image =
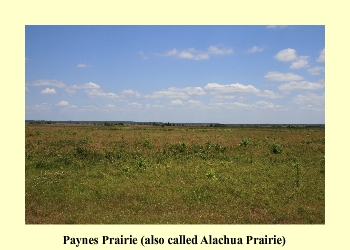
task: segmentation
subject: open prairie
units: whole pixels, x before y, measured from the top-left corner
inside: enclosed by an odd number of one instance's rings
[[[62,125],[58,124],[32,125],[25,126],[25,224],[325,224],[325,127],[313,128],[262,127],[246,128],[199,126],[190,126],[102,125]]]

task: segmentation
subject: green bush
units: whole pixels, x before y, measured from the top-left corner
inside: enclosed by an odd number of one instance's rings
[[[281,145],[275,143],[271,146],[271,150],[273,152],[271,153],[278,154],[282,153],[283,149]]]

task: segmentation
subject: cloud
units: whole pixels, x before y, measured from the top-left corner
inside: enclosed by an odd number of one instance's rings
[[[132,90],[130,89],[119,92],[119,94],[109,93],[104,92],[98,84],[91,82],[89,82],[82,85],[73,85],[69,87],[66,88],[65,91],[71,94],[72,94],[76,93],[75,89],[85,89],[85,92],[91,97],[113,98],[123,98],[127,96],[137,97],[137,98],[141,97],[141,94],[137,91]]]
[[[148,58],[148,56],[142,51],[140,51],[139,54],[142,58],[142,59],[147,60]]]
[[[292,62],[291,66],[289,67],[292,69],[296,69],[305,68],[309,67],[309,61],[308,63],[309,56],[298,56],[296,50],[289,48],[288,49],[282,50],[278,52],[275,56],[275,58],[281,61],[286,62]]]
[[[234,95],[214,95],[213,97],[216,99],[233,99],[237,97]]]
[[[26,106],[26,109],[30,111],[41,112],[45,112],[51,110],[51,105],[46,103],[40,103],[42,104],[31,106]]]
[[[269,109],[282,108],[282,106],[273,104],[274,103],[263,101],[259,101],[252,104],[248,104],[240,102],[225,102],[217,103],[213,104],[213,106],[221,108],[234,109]]]
[[[309,104],[310,105],[305,106],[301,106],[300,108],[301,110],[314,111],[324,111],[324,107],[317,106]]]
[[[265,28],[270,29],[282,29],[287,27],[287,25],[269,25]]]
[[[282,98],[282,96],[278,94],[273,92],[274,91],[267,90],[263,90],[265,91],[261,92],[258,94],[256,95],[258,96],[272,99],[281,98]]]
[[[25,92],[30,92],[29,88],[25,87]]]
[[[325,47],[320,53],[320,54],[317,60],[315,61],[320,62],[325,62]]]
[[[286,62],[292,61],[297,59],[297,54],[295,50],[290,48],[283,50],[278,52],[275,56],[275,58],[281,61]]]
[[[144,97],[149,98],[163,98],[182,99],[186,99],[193,95],[205,95],[205,91],[200,87],[191,87],[179,88],[171,87],[166,90],[162,90],[153,92],[151,95],[147,95]]]
[[[256,106],[260,108],[267,109],[280,108],[283,106],[272,104],[274,103],[263,101],[259,101],[255,103],[255,107]]]
[[[88,65],[83,63],[79,63],[77,66],[78,68],[82,68],[91,67]]]
[[[273,71],[269,72],[263,77],[271,81],[296,81],[303,80],[305,79],[301,76],[297,75],[293,73],[281,73],[276,71]]]
[[[164,106],[159,104],[155,104],[153,105],[152,106],[152,107],[157,108],[163,108]]]
[[[323,71],[324,73],[325,68],[322,66],[316,66],[318,67],[310,68],[309,67],[308,72],[312,75],[319,75],[321,71],[322,72]]]
[[[189,100],[187,103],[192,106],[202,106],[203,105],[202,102],[201,102],[197,100]]]
[[[260,48],[256,46],[253,46],[253,47],[245,52],[250,53],[260,52],[264,50],[264,48]]]
[[[196,49],[191,48],[183,51],[181,51],[176,55],[179,58],[186,59],[203,60],[208,59],[210,58],[208,53],[203,52],[195,50]]]
[[[156,91],[151,94],[152,95],[148,95],[145,97],[152,98],[178,98],[185,99],[190,97],[186,94],[182,92],[178,92],[169,90],[159,90],[161,91]]]
[[[88,83],[81,85],[73,85],[66,88],[65,91],[69,93],[70,94],[74,94],[76,93],[75,89],[100,89],[100,86],[99,85],[92,82],[88,82]]]
[[[309,63],[308,62],[309,56],[302,56],[298,57],[295,61],[293,61],[291,66],[289,67],[292,69],[296,69],[305,68],[309,67]]]
[[[189,95],[204,95],[206,94],[204,90],[202,89],[204,88],[198,87],[190,87],[180,88],[172,87],[168,89],[171,91],[183,92]]]
[[[67,88],[74,89],[99,89],[100,87],[99,85],[92,82],[88,82],[88,83],[81,85],[73,85]]]
[[[138,102],[132,102],[134,103],[129,103],[128,106],[134,108],[142,108],[142,104],[136,103]]]
[[[215,95],[220,95],[225,94],[223,95],[230,94],[239,93],[252,94],[256,94],[260,92],[260,91],[253,86],[251,85],[244,85],[239,83],[223,85],[216,83],[209,83],[203,88],[207,91]]]
[[[57,106],[69,106],[69,103],[66,101],[62,101],[58,103]]]
[[[89,106],[83,105],[85,106],[81,106],[79,109],[79,111],[96,111],[99,109],[94,105],[87,105]]]
[[[207,54],[218,55],[228,55],[233,54],[233,49],[228,47],[218,46],[210,46],[207,51],[209,53]]]
[[[107,93],[99,89],[88,89],[84,91],[91,97],[96,98],[119,98],[119,96],[113,93]]]
[[[31,83],[29,83],[26,85],[33,86],[53,86],[59,88],[63,88],[67,86],[61,81],[55,80],[37,80]]]
[[[218,56],[229,55],[233,54],[233,49],[229,47],[226,47],[222,45],[217,45],[219,46],[211,46],[207,49],[203,51],[199,50],[197,50],[194,48],[190,48],[182,50],[179,50],[175,48],[166,52],[162,54],[153,54],[157,56],[170,57],[174,57],[182,59],[201,60],[206,60],[210,58],[210,56],[214,55]],[[139,54],[144,58],[147,57],[143,52]]]
[[[293,82],[295,81],[280,85],[278,88],[283,91],[298,90],[313,90],[325,88],[323,83],[315,83],[307,81]]]
[[[47,88],[46,89],[41,91],[41,94],[56,94],[57,93],[55,89],[51,88],[53,89]]]
[[[133,91],[135,90],[127,89],[129,90],[124,90],[120,92],[121,96],[130,96],[139,97],[137,98],[141,97],[141,94],[137,91]]]
[[[77,92],[75,90],[70,88],[67,88],[64,90],[70,94],[74,94]]]
[[[245,109],[249,108],[248,109],[252,108],[252,105],[248,104],[241,103],[237,102],[226,102],[222,103],[215,103],[214,106],[218,107],[222,107],[230,109],[235,109],[240,108],[241,110],[241,108]]]
[[[318,95],[313,93],[309,93],[311,94],[305,95],[301,94],[296,96],[292,101],[294,103],[299,104],[303,104],[305,103],[314,105],[319,106],[324,106],[325,101],[325,97],[323,93],[323,95]]]
[[[171,105],[182,105],[183,104],[181,100],[178,99],[176,100],[171,101]]]

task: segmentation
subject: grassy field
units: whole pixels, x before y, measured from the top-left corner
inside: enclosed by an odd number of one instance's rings
[[[325,224],[325,128],[234,128],[194,127],[121,125],[107,126],[50,124],[52,125],[26,125],[25,132],[25,219],[27,224]]]

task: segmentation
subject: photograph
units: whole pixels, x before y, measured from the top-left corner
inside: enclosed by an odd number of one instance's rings
[[[25,150],[25,188],[25,225],[49,224],[106,225],[325,225],[325,25],[152,25],[148,24],[140,25],[46,25],[26,24],[24,28],[25,70]],[[124,235],[124,240],[132,241],[131,235]]]

